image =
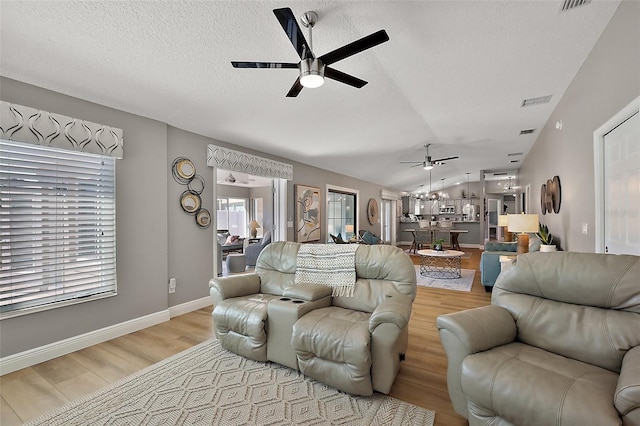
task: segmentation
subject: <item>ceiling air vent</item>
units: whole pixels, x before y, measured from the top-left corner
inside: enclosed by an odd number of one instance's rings
[[[521,160],[510,160],[510,163],[517,163]]]
[[[508,175],[508,172],[501,172],[497,173],[493,173],[493,176],[501,176]]]
[[[524,154],[522,152],[518,152],[516,153],[510,153],[506,155],[508,156],[519,156]]]
[[[535,132],[535,129],[525,129],[520,131],[520,135],[524,135],[531,134]]]
[[[546,95],[548,96],[543,96],[539,97],[524,99],[522,103],[521,107],[523,107],[541,104],[548,103],[553,95]]]
[[[588,4],[592,1],[590,0],[564,0],[562,5],[561,12],[562,12],[581,6]]]

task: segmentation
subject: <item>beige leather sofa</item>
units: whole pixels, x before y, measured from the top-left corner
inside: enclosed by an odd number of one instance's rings
[[[415,269],[409,257],[396,247],[380,245],[358,247],[355,257],[357,278],[353,297],[331,297],[331,287],[315,284],[294,284],[297,254],[300,244],[292,242],[276,242],[267,246],[261,253],[257,261],[255,273],[216,278],[210,281],[210,292],[214,305],[213,318],[215,333],[224,348],[248,358],[260,361],[272,361],[299,370],[304,374],[340,390],[359,395],[370,395],[375,391],[389,393],[408,344],[408,324],[416,289]]]
[[[448,357],[448,389],[455,411],[468,419],[470,425],[640,425],[640,257],[582,253],[556,252],[519,255],[516,263],[500,273],[493,290],[491,305],[438,317],[437,322],[441,340]]]

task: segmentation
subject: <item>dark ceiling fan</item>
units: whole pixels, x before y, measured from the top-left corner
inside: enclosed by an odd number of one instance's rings
[[[426,153],[424,161],[401,161],[400,163],[414,164],[412,167],[422,166],[424,170],[431,170],[436,165],[442,165],[446,164],[445,161],[452,160],[459,158],[458,156],[455,156],[437,159],[432,159],[429,153],[429,146],[432,144],[425,144]]]
[[[287,94],[286,97],[296,97],[304,87],[314,88],[322,85],[326,77],[357,88],[363,87],[368,82],[337,70],[329,66],[334,63],[389,40],[386,30],[381,30],[318,57],[312,51],[312,29],[317,21],[317,15],[314,11],[306,12],[301,19],[303,25],[309,29],[309,39],[311,43],[307,42],[290,8],[273,9],[273,11],[299,56],[301,61],[297,63],[271,62],[251,62],[231,61],[234,68],[272,68],[299,69],[300,75]]]

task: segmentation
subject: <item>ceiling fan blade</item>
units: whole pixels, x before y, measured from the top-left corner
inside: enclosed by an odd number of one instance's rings
[[[313,54],[308,47],[308,44],[303,34],[291,9],[289,8],[282,8],[280,9],[274,9],[273,12],[280,23],[290,41],[301,59],[306,59],[305,56],[310,56]]]
[[[329,67],[325,67],[324,76],[326,77],[357,88],[360,88],[367,84],[367,82],[345,73]]]
[[[303,87],[301,83],[300,84],[300,79],[298,76],[298,78],[293,85],[287,94],[286,97],[297,97],[298,95],[301,91]]]
[[[454,157],[450,157],[438,159],[433,160],[434,163],[438,163],[444,161],[456,159],[460,158],[457,156],[452,156]]]
[[[420,161],[400,161],[401,164],[421,164],[424,162]]]
[[[424,163],[418,163],[420,164],[416,164],[412,166],[410,166],[411,168],[416,167],[423,166],[424,168]]]
[[[329,65],[382,43],[388,41],[389,38],[385,30],[380,30],[376,32],[346,45],[319,57],[325,65]]]
[[[299,68],[298,64],[294,63],[269,62],[252,62],[232,61],[231,63],[234,68],[276,68],[295,69]]]

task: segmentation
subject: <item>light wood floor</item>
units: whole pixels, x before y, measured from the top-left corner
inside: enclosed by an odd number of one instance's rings
[[[211,321],[211,308],[205,308],[172,319],[167,322],[118,338],[0,377],[0,426],[19,425],[56,408],[99,389],[111,383],[214,336]],[[440,343],[435,321],[438,315],[490,304],[490,294],[485,292],[480,282],[479,263],[481,251],[472,249],[463,250],[472,253],[471,259],[462,259],[462,268],[476,270],[472,291],[468,293],[419,287],[410,322],[409,333],[409,348],[390,395],[402,400],[437,411],[435,425],[467,425],[466,420],[454,413],[447,393],[446,376],[447,359],[443,348]],[[419,258],[412,257],[416,264]]]

